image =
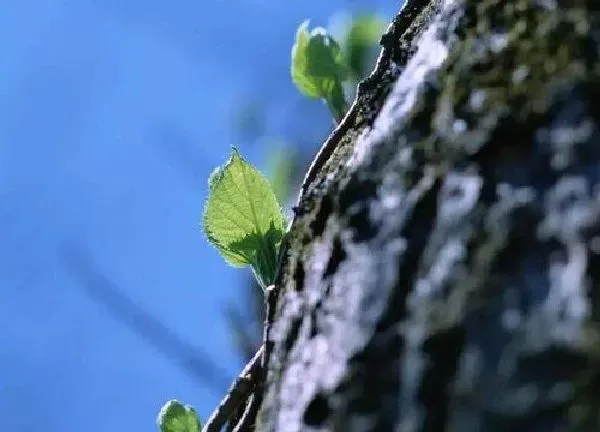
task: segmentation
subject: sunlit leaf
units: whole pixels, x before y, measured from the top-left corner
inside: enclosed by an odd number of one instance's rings
[[[330,34],[322,27],[318,27],[309,32],[308,28],[309,22],[305,20],[297,30],[295,43],[292,49],[291,76],[294,83],[301,93],[312,98],[320,98],[324,99],[336,118],[341,118],[346,110],[346,104],[342,86],[342,82],[348,78],[348,69],[340,46]]]
[[[312,98],[322,98],[320,88],[319,81],[314,79],[308,72],[309,68],[308,55],[307,51],[310,37],[308,30],[309,21],[305,20],[299,27],[296,34],[296,39],[292,49],[292,55],[291,70],[292,80],[298,89],[305,95]]]
[[[306,73],[312,77],[330,79],[336,81],[344,81],[347,77],[348,73],[343,54],[339,45],[332,36],[328,34],[324,28],[316,27],[310,34],[306,50],[307,60],[307,68]]]
[[[188,405],[184,405],[175,400],[171,400],[164,404],[160,411],[157,419],[157,423],[161,432],[199,432],[201,429],[201,424],[194,409]]]
[[[238,151],[234,149],[228,162],[213,173],[209,180],[209,194],[205,207],[203,219],[203,229],[210,242],[215,246],[230,265],[239,266],[251,265],[254,272],[262,286],[265,287],[272,283],[275,275],[277,252],[285,231],[286,222],[279,204],[269,182],[260,172],[241,157]]]

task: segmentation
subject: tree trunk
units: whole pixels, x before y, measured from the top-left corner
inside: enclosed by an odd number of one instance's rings
[[[356,103],[329,141],[336,149],[303,190],[283,257],[273,324],[269,331],[267,374],[257,425],[258,431],[529,431],[600,431],[600,307],[597,287],[600,280],[600,2],[596,0],[408,0],[382,39],[383,50],[374,73],[360,86]]]

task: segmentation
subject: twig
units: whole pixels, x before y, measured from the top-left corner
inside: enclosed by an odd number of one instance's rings
[[[269,342],[269,334],[274,318],[278,291],[276,285],[270,285],[265,292],[265,316],[263,338],[263,351],[261,359],[262,366],[257,373],[257,385],[249,399],[244,411],[242,415],[237,422],[232,432],[247,432],[252,430],[251,425],[255,423],[260,406],[262,402],[264,389],[266,382],[266,373],[269,354],[272,349],[272,342]],[[281,254],[280,260],[283,258]]]
[[[244,431],[255,418],[262,399],[261,391],[262,387],[261,382],[264,377],[263,372],[266,366],[270,346],[268,342],[268,334],[274,315],[274,308],[277,295],[276,286],[270,285],[266,290],[265,302],[266,312],[263,335],[263,343],[254,356],[244,368],[242,372],[230,387],[229,391],[212,414],[203,428],[203,432],[219,432],[228,421],[233,421],[235,425],[234,431],[239,432]],[[233,418],[237,409],[246,401],[246,405],[240,418]],[[250,394],[256,390],[254,395]],[[280,260],[282,254],[280,250]]]
[[[256,419],[256,414],[258,410],[258,399],[256,394],[250,397],[248,402],[242,415],[237,424],[233,430],[233,432],[248,432],[252,430],[250,426]]]
[[[265,315],[263,333],[263,345],[264,349],[262,357],[262,366],[264,371],[266,372],[266,368],[273,343],[269,341],[269,336],[275,315],[276,303],[278,295],[278,289],[276,285],[272,285],[267,287],[265,299]]]
[[[262,345],[255,355],[245,367],[242,372],[230,387],[228,392],[219,405],[211,415],[203,429],[203,432],[219,432],[223,426],[228,420],[233,412],[241,403],[247,399],[254,386],[257,377],[260,373],[264,347]]]
[[[234,432],[235,427],[238,423],[242,417],[244,413],[247,406],[248,400],[244,401],[238,407],[233,410],[229,418],[225,427],[225,432]],[[248,395],[248,399],[252,399],[252,395]]]

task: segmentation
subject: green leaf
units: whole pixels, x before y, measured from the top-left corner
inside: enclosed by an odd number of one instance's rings
[[[342,52],[339,45],[332,36],[327,33],[325,29],[317,27],[311,32],[306,50],[307,62],[307,73],[314,78],[319,78],[330,79],[336,81],[342,81],[347,78],[348,72]]]
[[[292,55],[291,70],[292,80],[301,93],[312,98],[321,98],[321,93],[319,83],[312,77],[308,73],[309,68],[308,53],[307,53],[310,37],[308,30],[309,21],[307,19],[298,27],[296,35],[295,43],[292,48]]]
[[[203,229],[210,243],[214,245],[229,264],[238,267],[250,265],[263,288],[273,283],[277,266],[277,252],[285,231],[286,221],[272,188],[267,179],[255,168],[244,160],[236,149],[233,149],[231,157],[225,165],[214,171],[209,180],[209,195],[205,206],[203,218]]]
[[[380,47],[378,42],[385,29],[385,22],[381,17],[371,14],[361,14],[353,17],[342,39],[343,50],[350,70],[355,80],[360,80],[372,69]]]
[[[182,404],[175,400],[170,400],[164,404],[160,411],[157,419],[157,423],[161,432],[199,432],[202,427],[195,411],[191,406]]]
[[[341,118],[346,108],[346,104],[342,88],[342,82],[348,78],[349,70],[346,64],[343,53],[339,45],[335,40],[324,28],[318,27],[309,32],[308,27],[310,21],[304,21],[299,27],[296,34],[296,39],[292,51],[291,73],[292,80],[301,93],[312,98],[323,98],[337,119]]]

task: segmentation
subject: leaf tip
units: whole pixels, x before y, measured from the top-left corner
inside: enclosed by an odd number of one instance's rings
[[[227,164],[228,165],[233,162],[237,162],[244,161],[244,158],[242,157],[240,152],[238,148],[234,146],[232,146],[231,149],[231,155],[229,160]]]
[[[298,28],[298,32],[304,31],[308,31],[308,30],[310,23],[310,19],[304,19],[306,20],[302,21]]]

